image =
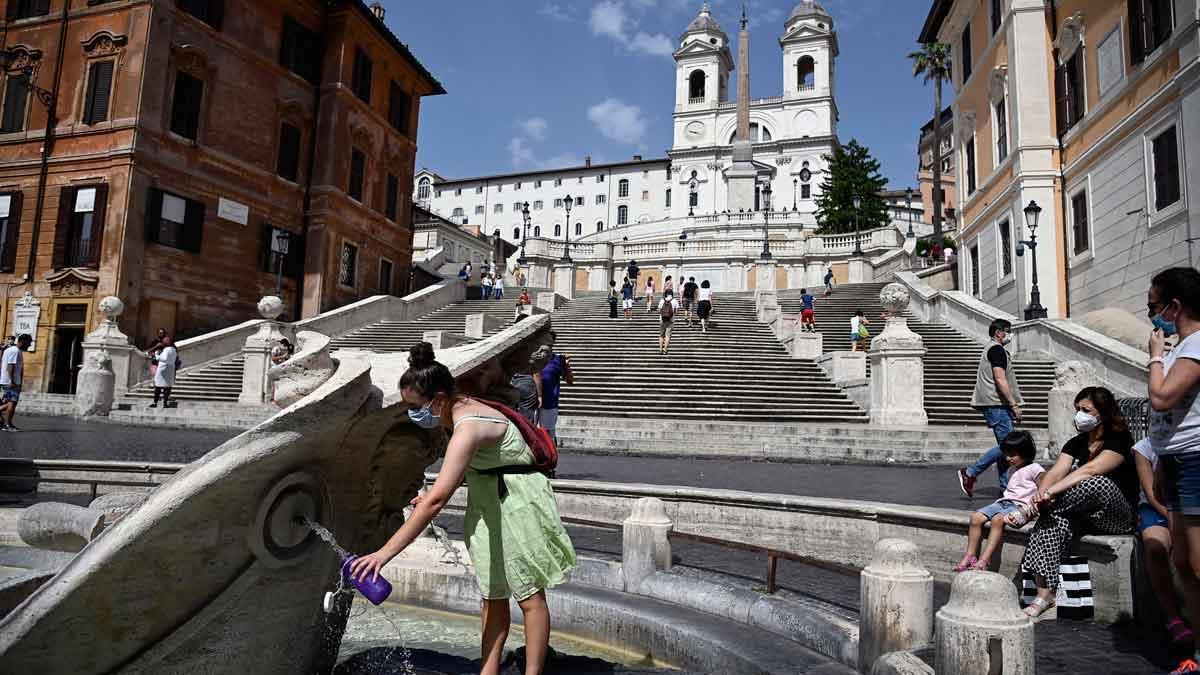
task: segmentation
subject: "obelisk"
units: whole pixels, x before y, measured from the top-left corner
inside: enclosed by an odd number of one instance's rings
[[[749,37],[744,4],[740,25],[739,38],[737,101],[737,124],[736,135],[732,148],[732,164],[725,172],[728,188],[728,203],[730,212],[753,211],[755,206],[755,184],[757,171],[753,161],[753,150],[750,135],[750,117],[749,113],[750,95]]]

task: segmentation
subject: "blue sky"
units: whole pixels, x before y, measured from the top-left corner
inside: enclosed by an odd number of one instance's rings
[[[702,0],[444,0],[440,2],[385,1],[388,25],[448,90],[447,95],[422,100],[417,164],[451,178],[570,165],[590,154],[596,163],[626,160],[634,154],[664,158],[671,142],[674,61],[669,56],[679,35],[698,11]],[[932,116],[932,90],[912,77],[909,59],[930,0],[821,0],[833,17],[839,38],[836,94],[841,116],[839,135],[844,143],[854,137],[869,146],[881,162],[883,173],[896,188],[915,183],[917,129]],[[795,0],[757,0],[750,2],[752,97],[778,96],[783,86],[778,39]],[[734,41],[741,5],[736,0],[711,1],[714,16]]]

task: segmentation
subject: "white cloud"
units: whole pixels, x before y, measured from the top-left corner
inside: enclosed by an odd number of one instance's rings
[[[593,6],[589,19],[589,25],[594,35],[607,37],[612,39],[624,47],[626,51],[656,56],[670,56],[674,50],[674,44],[670,37],[661,32],[652,34],[639,30],[637,21],[629,15],[622,0],[604,0]],[[630,0],[634,5],[644,8],[654,5],[654,0]]]
[[[672,40],[666,35],[662,33],[658,33],[651,35],[644,32],[638,32],[627,46],[630,51],[641,52],[650,55],[670,57],[674,52],[675,46]]]
[[[571,21],[573,12],[570,7],[565,7],[561,5],[553,3],[546,3],[537,11],[541,15],[557,21]]]
[[[624,27],[629,18],[622,3],[610,0],[604,0],[593,7],[589,20],[589,25],[594,35],[609,37],[620,42],[624,42],[626,38]]]
[[[546,139],[548,135],[548,123],[543,117],[533,117],[527,119],[518,121],[517,125],[520,130],[529,138],[536,141],[542,141]]]
[[[515,137],[510,140],[508,147],[513,168],[525,168],[536,164],[533,148],[529,147],[523,137]]]
[[[644,118],[639,107],[625,103],[615,98],[611,98],[592,106],[588,110],[588,118],[605,137],[618,142],[634,145],[640,143],[647,130],[648,123]]]

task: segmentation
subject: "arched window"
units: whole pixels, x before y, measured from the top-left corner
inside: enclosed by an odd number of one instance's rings
[[[602,221],[598,221],[596,224],[596,232],[602,232],[604,228],[604,225]]]
[[[628,207],[623,205],[618,207],[617,217],[617,225],[624,225],[628,223]]]
[[[578,221],[575,225],[575,235],[577,236],[581,236],[582,234],[582,223]]]
[[[418,200],[427,200],[430,196],[430,187],[431,183],[428,177],[420,179],[418,186]]]
[[[536,237],[540,237],[541,235],[541,230],[540,226],[534,226],[534,236]]]
[[[815,60],[810,56],[802,56],[797,63],[797,82],[799,91],[805,91],[813,89],[815,85]]]
[[[557,224],[555,224],[554,229],[554,235],[556,238],[562,236],[562,229],[561,225]]]
[[[618,184],[618,194],[619,198],[627,198],[629,194],[629,181],[626,179],[621,179]]]
[[[521,236],[521,228],[519,227],[515,227],[517,228],[514,228],[513,240],[520,240]]]
[[[456,207],[452,213],[452,217],[462,217],[464,214],[464,210],[460,207]]]
[[[705,83],[706,77],[704,72],[700,70],[695,70],[690,74],[688,79],[689,83],[689,102],[699,102],[704,100],[706,96],[705,89]]]
[[[768,142],[772,140],[772,135],[767,127],[759,125],[756,121],[750,124],[750,140],[753,142]],[[729,144],[731,144],[736,140],[737,134],[736,129],[730,136]]]

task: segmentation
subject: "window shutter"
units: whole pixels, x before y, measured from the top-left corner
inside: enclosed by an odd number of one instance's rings
[[[7,132],[22,131],[24,127],[29,88],[24,79],[10,76],[6,80],[5,94],[3,104],[2,119],[0,119],[0,131]]]
[[[102,184],[95,187],[95,198],[93,216],[93,234],[91,242],[91,250],[86,253],[86,261],[90,267],[98,267],[100,262],[106,218],[108,185]]]
[[[68,256],[70,223],[75,201],[76,189],[72,187],[63,187],[60,191],[59,207],[55,230],[54,243],[52,251],[52,269],[60,269],[66,266]]]
[[[305,263],[305,242],[304,237],[300,234],[294,233],[290,233],[289,246],[288,254],[284,260],[284,275],[301,283],[303,282]]]
[[[219,31],[222,27],[224,11],[224,0],[207,0],[208,9],[207,16],[207,23],[215,29]]]
[[[274,228],[270,223],[264,221],[262,227],[260,257],[260,268],[265,272],[269,272],[273,273],[275,270],[274,259],[275,257],[272,250],[272,240]]]
[[[1055,105],[1056,127],[1059,137],[1065,134],[1069,127],[1069,123],[1065,66],[1058,66],[1055,70],[1055,78],[1054,82],[1055,94]]]
[[[1169,138],[1165,160],[1165,171],[1168,190],[1168,205],[1179,201],[1181,194],[1181,179],[1179,165],[1179,157],[1176,131],[1173,126],[1167,133]]]
[[[15,270],[16,248],[18,243],[23,195],[20,191],[10,194],[10,205],[8,221],[8,226],[3,244],[3,251],[0,257],[0,271],[11,272]]]
[[[104,61],[91,64],[90,70],[85,109],[85,124],[92,124],[107,121],[109,114],[109,106],[111,94],[114,61]]]
[[[190,252],[201,253],[202,233],[205,216],[205,203],[188,199],[186,204],[184,230],[181,240],[181,248]]]
[[[19,4],[18,0],[8,0],[6,11],[6,21],[10,22],[16,20],[18,15],[18,8]]]
[[[33,16],[41,16],[49,14],[50,4],[50,0],[35,0],[33,4],[34,8]],[[10,0],[10,3],[17,4],[14,0]]]
[[[1143,11],[1142,0],[1128,0],[1128,10],[1130,45],[1130,63],[1135,66],[1143,62],[1145,54],[1145,17]]]
[[[146,228],[146,241],[157,243],[159,239],[159,234],[162,209],[163,195],[161,191],[152,187],[148,194],[145,218]]]

